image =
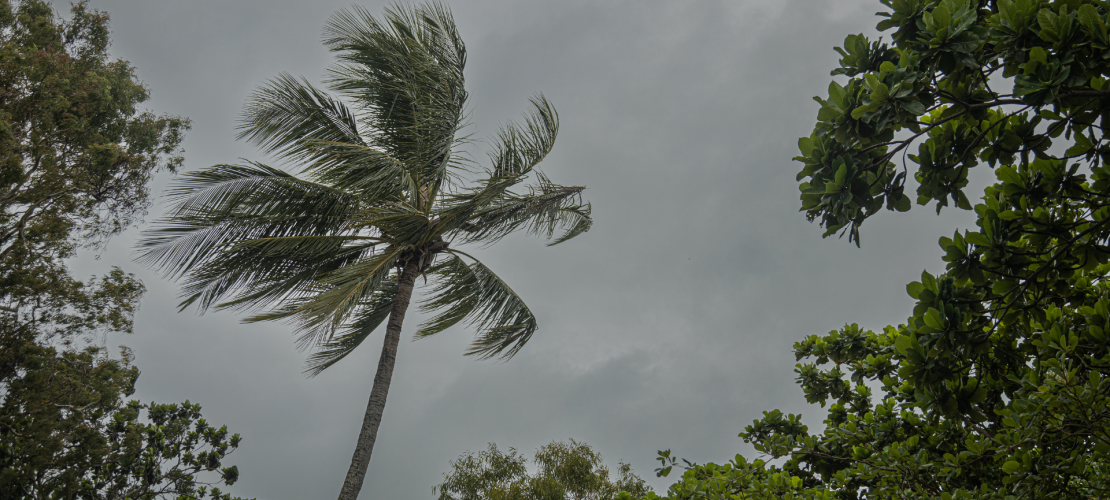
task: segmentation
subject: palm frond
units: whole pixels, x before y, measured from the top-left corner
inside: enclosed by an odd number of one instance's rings
[[[168,210],[167,216],[144,234],[139,244],[140,252],[139,261],[163,271],[172,278],[179,277],[224,251],[228,245],[246,240],[287,236],[316,236],[342,233],[359,204],[356,198],[330,187],[298,179],[282,171],[260,164],[244,165],[218,165],[205,170],[185,174],[169,194],[179,200]]]
[[[452,254],[428,271],[436,279],[428,298],[421,303],[421,310],[428,312],[440,312],[419,328],[416,338],[423,338],[436,334],[465,319],[469,325],[479,330],[478,336],[466,353],[485,359],[496,357],[507,359],[515,355],[533,335],[537,328],[535,317],[520,297],[490,269],[469,255],[455,250],[448,250]],[[468,265],[459,255],[464,255],[474,261]]]
[[[373,229],[380,232],[383,236],[395,244],[421,245],[430,241],[439,234],[427,215],[419,211],[416,207],[403,203],[391,203],[372,206],[358,213],[355,224],[351,227],[355,229]]]
[[[522,228],[529,234],[547,239],[549,246],[564,242],[585,232],[592,226],[591,205],[582,201],[581,192],[586,188],[579,186],[561,186],[549,183],[529,187],[529,193],[523,196],[508,192],[472,213],[469,219],[449,234],[450,238],[459,243],[481,243],[489,245]],[[562,227],[564,232],[555,239],[555,232]]]
[[[191,296],[181,305],[186,306],[197,300],[201,300],[202,310],[223,299],[227,291],[234,293],[234,298],[215,305],[217,309],[256,309],[288,297],[298,297],[316,290],[316,283],[321,277],[346,265],[374,254],[374,247],[382,242],[379,238],[356,235],[325,235],[264,238],[240,241],[230,245],[220,258],[209,261],[207,265],[194,271],[183,285],[183,291]]]
[[[383,151],[365,145],[335,142],[314,142],[313,146],[316,154],[316,161],[308,169],[308,176],[317,181],[347,192],[359,194],[366,203],[404,201],[404,193],[419,191],[416,179],[412,177],[403,164]]]
[[[348,263],[332,271],[319,275],[312,284],[312,289],[306,291],[299,297],[285,300],[290,306],[275,313],[270,313],[253,316],[244,320],[250,322],[286,319],[294,323],[296,328],[301,334],[299,341],[304,346],[317,344],[332,337],[361,305],[376,293],[389,276],[404,248],[390,246],[380,253]]]
[[[551,151],[559,129],[558,114],[542,94],[531,99],[532,110],[527,114],[523,126],[511,121],[499,131],[497,143],[490,155],[491,166],[487,171],[488,177],[479,181],[478,186],[446,195],[442,202],[443,207],[437,215],[446,232],[461,235],[464,242],[482,241],[488,244],[495,242],[508,233],[525,226],[530,226],[530,233],[545,235],[550,240],[556,225],[567,225],[570,218],[577,217],[572,226],[589,219],[589,206],[581,202],[580,193],[585,188],[560,186],[550,182],[536,167]],[[521,195],[510,191],[512,187],[524,181],[534,172],[540,182],[529,188],[529,194]],[[574,235],[574,230],[568,230],[562,241]]]
[[[258,146],[265,152],[296,160],[317,159],[319,154],[317,146],[321,141],[364,146],[358,127],[356,116],[340,101],[305,80],[283,73],[258,89],[250,96],[241,116],[238,137]]]
[[[558,225],[567,228],[563,234],[554,240],[550,240],[551,231],[548,234],[549,241],[547,246],[553,246],[562,243],[587,232],[592,227],[591,204],[587,203],[582,207],[560,209],[557,217],[558,221]]]
[[[383,20],[378,20],[361,6],[338,12],[327,23],[324,30],[325,45],[338,54],[339,63],[330,70],[329,86],[349,97],[362,108],[366,125],[374,133],[367,139],[410,169],[410,175],[428,191],[409,193],[415,206],[425,206],[434,199],[443,182],[448,179],[456,133],[463,125],[466,97],[463,73],[466,57],[465,46],[455,28],[450,12],[439,4],[412,7],[396,5],[387,9]]]
[[[311,377],[318,375],[351,353],[388,318],[398,286],[396,273],[382,282],[380,286],[369,299],[362,302],[354,321],[342,328],[342,334],[326,340],[320,345],[319,350],[309,357],[305,371]]]
[[[489,176],[494,179],[513,176],[520,176],[529,172],[549,154],[553,147],[558,133],[559,125],[558,113],[541,93],[529,99],[533,109],[526,113],[523,126],[514,122],[510,122],[499,130],[497,143],[489,154],[492,166]]]
[[[220,309],[230,308],[252,310],[289,297],[298,297],[315,292],[317,288],[316,282],[322,276],[357,261],[373,251],[373,244],[344,245],[342,241],[334,241],[326,245],[318,245],[314,253],[310,254],[302,250],[289,255],[241,244],[236,248],[221,252],[197,266],[185,275],[185,280],[182,284],[182,293],[185,298],[180,305],[181,310],[196,303],[202,312],[212,307]]]

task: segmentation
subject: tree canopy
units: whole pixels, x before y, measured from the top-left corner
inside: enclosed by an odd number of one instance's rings
[[[216,484],[233,485],[239,477],[237,466],[223,466],[223,461],[240,443],[239,434],[229,434],[226,426],[214,427],[202,418],[198,404],[145,404],[129,399],[140,373],[126,353],[122,359],[108,359],[96,348],[59,352],[54,348],[27,343],[20,346],[20,375],[4,386],[4,397],[0,405],[0,499],[53,498],[78,499],[135,499],[206,498],[232,500],[230,494],[221,491]]]
[[[84,282],[73,277],[64,260],[81,248],[101,247],[108,239],[140,221],[150,202],[148,183],[158,170],[175,171],[180,164],[180,141],[189,121],[179,117],[157,116],[138,108],[150,95],[126,61],[110,58],[107,14],[89,10],[85,1],[74,3],[67,19],[42,0],[0,1],[0,499],[48,498],[91,499],[232,498],[214,485],[235,483],[239,470],[221,462],[239,443],[240,437],[204,421],[197,404],[146,404],[130,399],[139,373],[127,351],[115,360],[95,344],[99,333],[132,331],[134,316],[145,288],[137,279],[117,268]]]
[[[889,42],[851,34],[837,50],[842,56],[827,97],[821,98],[814,133],[799,140],[802,210],[825,229],[825,236],[840,233],[859,245],[861,223],[883,210],[911,210],[907,181],[916,180],[916,204],[975,210],[977,226],[939,239],[946,270],[938,275],[927,273],[906,288],[916,304],[905,323],[873,331],[854,324],[795,343],[797,380],[808,402],[827,408],[823,430],[811,431],[797,416],[769,410],[741,434],[762,456],[737,458],[726,464],[690,465],[668,492],[669,498],[924,499],[1106,498],[1110,484],[1110,283],[1110,148],[1105,131],[1110,122],[1110,3],[1102,0],[884,0],[879,27]],[[991,168],[996,179],[973,204],[967,192],[971,168]],[[660,474],[669,473],[676,463],[670,452],[662,452]]]
[[[439,500],[615,500],[621,491],[642,495],[650,491],[643,480],[632,471],[630,465],[620,462],[614,474],[605,466],[601,456],[588,445],[572,439],[568,442],[553,442],[538,448],[533,460],[534,472],[528,471],[528,459],[512,448],[506,453],[499,450],[495,444],[490,443],[487,449],[476,453],[467,453],[452,462],[452,470],[445,474],[444,482],[435,487]]]
[[[109,57],[108,15],[88,9],[85,1],[74,4],[70,19],[59,19],[50,5],[40,0],[0,3],[0,125],[0,326],[4,336],[72,334],[102,326],[114,330],[128,330],[127,318],[136,305],[141,285],[125,273],[115,273],[87,284],[72,278],[62,259],[73,256],[78,247],[96,247],[139,221],[150,203],[148,183],[158,170],[175,171],[182,161],[177,155],[188,121],[180,117],[158,116],[138,108],[150,95],[127,62]]]

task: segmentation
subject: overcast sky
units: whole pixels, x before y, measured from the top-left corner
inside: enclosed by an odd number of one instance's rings
[[[825,96],[838,45],[848,33],[873,33],[879,0],[587,1],[466,0],[449,3],[469,49],[468,84],[474,137],[491,137],[500,122],[520,117],[531,95],[542,91],[561,113],[561,134],[543,169],[556,183],[587,185],[596,223],[590,233],[555,248],[521,234],[477,253],[528,302],[542,326],[525,349],[508,363],[477,361],[462,355],[474,332],[458,327],[421,342],[408,342],[420,317],[409,315],[385,414],[361,499],[428,499],[454,457],[492,442],[530,454],[547,442],[572,438],[587,442],[614,464],[623,459],[661,493],[673,479],[654,478],[656,449],[700,462],[725,460],[752,451],[736,435],[767,409],[802,412],[811,427],[820,427],[821,408],[807,406],[794,380],[792,342],[854,322],[873,329],[905,320],[913,305],[903,288],[923,271],[943,269],[936,238],[972,224],[972,214],[918,207],[909,214],[882,213],[863,226],[863,249],[821,234],[798,210],[796,139],[811,132],[817,109],[810,96]],[[109,337],[134,349],[141,370],[137,398],[162,402],[200,402],[207,420],[244,435],[243,443],[227,462],[239,465],[242,479],[231,491],[264,500],[336,497],[349,464],[379,355],[380,332],[349,358],[312,380],[301,375],[307,353],[297,352],[288,326],[273,324],[240,325],[236,313],[176,313],[177,287],[131,262],[136,230],[114,241],[98,261],[86,255],[74,263],[78,275],[98,274],[115,264],[139,275],[149,288],[133,335]],[[186,143],[186,169],[264,157],[234,138],[237,113],[251,90],[283,70],[318,82],[332,60],[320,43],[321,26],[346,0],[91,0],[91,5],[112,15],[113,55],[129,60],[154,94],[148,108],[193,119]],[[385,2],[368,1],[363,6],[380,13]]]

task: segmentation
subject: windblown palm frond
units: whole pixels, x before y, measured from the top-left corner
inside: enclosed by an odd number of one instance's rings
[[[587,231],[592,224],[590,203],[582,203],[581,192],[586,188],[578,186],[561,186],[549,183],[540,183],[539,186],[530,186],[528,194],[524,195],[508,192],[473,213],[467,223],[451,234],[454,240],[463,243],[482,243],[489,245],[522,228],[529,234],[549,239],[549,246],[564,242]],[[558,238],[552,239],[560,226],[566,230]]]
[[[368,300],[364,300],[361,304],[354,321],[344,327],[341,334],[321,343],[318,350],[309,357],[305,372],[314,377],[333,365],[351,353],[379,327],[390,314],[393,301],[398,286],[396,275],[392,275],[381,283],[380,287]]]
[[[307,168],[307,175],[314,180],[345,191],[359,195],[366,202],[405,202],[404,193],[420,191],[417,181],[400,161],[393,158],[383,151],[365,145],[334,142],[316,142],[311,145],[317,154],[316,161]]]
[[[498,141],[490,155],[492,166],[478,186],[447,195],[444,200],[440,218],[450,238],[459,243],[472,243],[479,242],[489,245],[520,229],[525,229],[528,233],[548,239],[551,245],[561,243],[587,231],[591,224],[591,206],[581,200],[581,192],[586,188],[579,186],[561,186],[550,181],[536,166],[548,155],[554,144],[559,125],[557,112],[543,96],[539,95],[531,99],[533,109],[526,117],[524,127],[512,122],[502,128],[498,135]],[[509,189],[526,180],[531,173],[536,176],[537,182],[527,187],[529,194],[519,194]],[[566,228],[560,237],[553,239],[555,231],[560,227]]]
[[[281,252],[269,247],[270,238],[246,240],[227,246],[226,250],[197,266],[187,275],[182,287],[186,299],[181,304],[182,309],[196,302],[202,311],[212,307],[218,308],[255,309],[289,297],[315,292],[318,287],[317,282],[321,277],[359,261],[365,254],[373,250],[374,242],[350,237],[305,237],[311,240],[323,240],[323,244],[313,242],[314,249],[298,249],[288,252]],[[355,244],[345,244],[354,238]]]
[[[497,143],[489,154],[492,166],[490,173],[492,178],[503,178],[527,174],[547,156],[553,148],[559,127],[558,113],[542,94],[529,99],[533,109],[526,114],[523,127],[511,121],[499,131]]]
[[[317,143],[339,143],[365,146],[355,115],[340,101],[329,94],[316,88],[305,80],[284,73],[269,81],[251,95],[241,117],[238,138],[247,140],[267,153],[271,153],[293,160],[310,161],[318,159]]]
[[[288,282],[291,276],[303,275],[301,281],[312,277],[306,269],[338,267],[358,253],[359,248],[344,248],[346,240],[360,240],[344,228],[359,205],[357,198],[329,187],[298,179],[277,169],[259,164],[245,165],[219,165],[203,171],[188,173],[169,194],[179,200],[169,211],[169,216],[140,243],[143,253],[139,260],[174,277],[187,276],[184,307],[199,300],[202,310],[211,307],[229,293],[238,293],[241,286],[250,285],[252,296],[262,289],[270,290],[256,298],[275,298],[278,288],[288,292],[297,286]],[[291,241],[274,239],[313,237],[310,244],[303,239],[295,255],[281,255],[273,245],[278,241],[287,246]],[[251,245],[264,240],[268,245]]]
[[[391,246],[378,254],[346,265],[317,277],[315,289],[306,297],[297,301],[299,305],[296,311],[300,330],[314,332],[311,337],[317,340],[329,338],[334,331],[338,330],[358,306],[374,294],[394,269],[404,248]]]
[[[412,9],[388,8],[382,22],[360,7],[337,13],[324,28],[325,45],[338,54],[340,63],[331,69],[330,86],[353,100],[365,111],[364,122],[373,132],[368,141],[405,165],[411,177],[425,189],[410,193],[412,205],[424,208],[436,197],[443,183],[449,180],[448,166],[452,164],[456,133],[463,125],[466,98],[463,73],[466,59],[465,47],[454,26],[449,11],[438,5],[424,5]]]
[[[435,280],[428,297],[421,305],[423,312],[440,312],[421,326],[416,335],[420,339],[436,334],[465,319],[473,327],[479,330],[478,337],[466,353],[485,359],[499,356],[508,359],[515,355],[530,338],[537,328],[536,320],[530,309],[512,289],[486,266],[476,259],[462,252],[450,251],[450,255],[427,271]],[[474,261],[468,265],[459,255],[464,255]]]
[[[291,324],[298,335],[297,343],[298,349],[306,349],[324,345],[332,340],[337,332],[348,327],[347,322],[352,317],[356,318],[371,298],[386,292],[389,281],[395,282],[397,277],[393,272],[400,251],[390,246],[383,251],[358,258],[329,270],[316,270],[310,279],[298,282],[296,289],[282,297],[276,308],[247,317],[243,322],[282,321]],[[232,307],[240,305],[234,301],[221,304],[222,307]],[[247,296],[239,301],[255,301],[255,297]],[[258,293],[268,292],[264,289]]]

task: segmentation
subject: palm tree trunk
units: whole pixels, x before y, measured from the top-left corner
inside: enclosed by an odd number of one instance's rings
[[[418,262],[414,259],[405,265],[399,278],[397,293],[393,301],[387,325],[384,343],[360,433],[350,467],[339,496],[339,500],[356,500],[365,478],[385,405],[396,357],[403,320],[411,298],[416,278],[419,273]]]

